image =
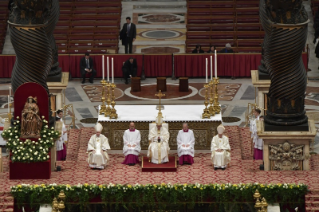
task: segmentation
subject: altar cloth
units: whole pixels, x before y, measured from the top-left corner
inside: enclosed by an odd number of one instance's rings
[[[213,122],[211,121],[221,122],[222,118],[221,113],[217,114],[209,119],[202,119],[202,114],[205,107],[204,105],[165,105],[162,111],[163,117],[164,122],[187,122],[191,121],[202,122]],[[117,111],[118,119],[111,119],[102,115],[98,115],[98,122],[129,122],[133,121],[144,122],[152,122],[156,119],[158,112],[156,109],[156,105],[116,105],[115,108]]]

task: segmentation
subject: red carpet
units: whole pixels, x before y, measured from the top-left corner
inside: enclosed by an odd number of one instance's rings
[[[148,157],[142,157],[142,172],[176,172],[177,170],[177,164],[175,156],[171,156],[169,157],[169,161],[168,163],[160,164],[154,164],[150,162]]]

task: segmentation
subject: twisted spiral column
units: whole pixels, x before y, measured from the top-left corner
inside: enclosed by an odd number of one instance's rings
[[[59,67],[58,56],[58,47],[57,47],[53,33],[56,25],[59,19],[60,11],[59,0],[52,0],[51,10],[47,26],[45,27],[46,31],[52,51],[53,60],[52,61],[52,66],[48,76],[55,76],[60,74],[61,72],[61,68]]]
[[[271,84],[268,95],[268,105],[267,116],[264,118],[266,123],[274,125],[284,125],[288,126],[295,125],[299,125],[307,122],[308,118],[305,114],[304,103],[305,94],[307,82],[306,71],[302,61],[302,51],[305,45],[307,37],[307,27],[308,21],[298,24],[276,24],[270,22],[271,30],[269,38],[265,44],[266,66],[270,75],[271,80]]]
[[[46,90],[49,95],[49,92],[46,81],[49,72],[51,68],[52,60],[52,50],[50,47],[49,40],[46,33],[45,25],[35,25],[25,26],[12,23],[9,20],[10,33],[11,41],[16,53],[16,61],[14,67],[12,71],[12,76],[11,80],[13,91],[14,91],[21,85],[28,82],[35,82],[43,86]]]

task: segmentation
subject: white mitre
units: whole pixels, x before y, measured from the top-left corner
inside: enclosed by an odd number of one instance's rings
[[[223,134],[225,130],[225,128],[222,124],[218,126],[217,129],[218,134]]]
[[[156,121],[156,125],[162,125],[163,121],[163,118],[161,116],[157,116],[156,119],[155,123]]]
[[[95,130],[98,132],[101,132],[103,130],[103,126],[99,123],[98,122],[95,126]]]

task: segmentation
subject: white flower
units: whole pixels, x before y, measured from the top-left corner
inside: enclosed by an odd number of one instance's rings
[[[51,134],[52,133],[48,133],[49,137]]]
[[[17,151],[20,152],[20,150]]]
[[[12,135],[12,133],[9,134]]]
[[[17,123],[20,123],[20,121],[17,121]]]
[[[42,147],[39,148],[42,149]]]
[[[49,158],[49,155],[47,155],[47,158]]]
[[[17,116],[16,119],[19,119],[19,116]]]
[[[33,160],[32,156],[30,159],[31,160]]]
[[[20,159],[20,157],[17,158]]]
[[[15,134],[16,133],[19,131],[15,130]]]
[[[25,160],[25,157],[21,158],[24,160]]]
[[[51,129],[54,129],[54,127],[51,127]]]
[[[45,127],[46,128],[48,128],[47,124]]]
[[[37,152],[35,152],[34,155],[37,155]]]
[[[10,141],[11,141],[11,138],[7,139]]]
[[[43,157],[44,161],[46,158],[47,157]]]
[[[298,211],[298,207],[296,207],[295,210],[297,212]]]
[[[46,116],[42,116],[42,119],[46,118],[44,117]]]
[[[42,138],[37,139],[40,141],[41,139]]]

